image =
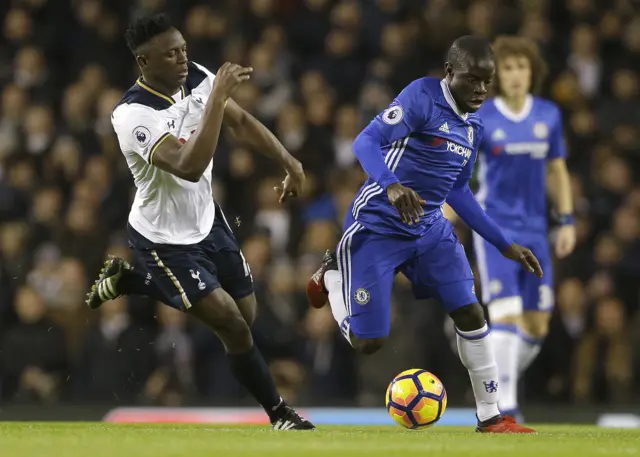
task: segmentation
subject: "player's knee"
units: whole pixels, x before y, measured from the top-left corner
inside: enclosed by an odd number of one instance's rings
[[[462,307],[452,312],[450,315],[458,329],[462,331],[471,331],[479,329],[483,327],[486,321],[485,318],[484,310],[478,302]]]
[[[252,327],[256,317],[257,307],[257,301],[254,293],[248,296],[237,300],[235,300],[242,316],[249,327]]]
[[[225,318],[223,323],[219,325],[214,330],[225,345],[227,352],[234,353],[242,353],[247,351],[253,346],[253,338],[248,324],[240,313],[229,313],[228,317]]]
[[[354,336],[351,337],[351,342],[355,350],[359,353],[367,355],[373,354],[382,348],[387,338],[384,338],[360,339]]]
[[[492,324],[498,324],[509,325],[520,326],[521,320],[521,316],[517,316],[513,315],[509,316],[505,316],[498,318],[492,318],[490,313],[491,323]]]
[[[530,316],[527,312],[522,318],[520,325],[523,332],[532,338],[541,339],[545,338],[549,330],[550,313],[534,313]]]
[[[217,289],[195,305],[192,309],[192,313],[210,327],[220,339],[229,353],[240,353],[248,351],[253,346],[253,338],[248,324],[235,302],[228,294],[220,289]]]

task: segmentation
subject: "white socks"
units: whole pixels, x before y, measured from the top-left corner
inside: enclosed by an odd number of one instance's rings
[[[460,358],[463,364],[468,370],[476,402],[478,420],[482,422],[500,414],[498,407],[498,369],[494,359],[491,336],[486,322],[483,327],[475,331],[463,332],[456,328],[457,345]]]
[[[524,334],[513,324],[496,323],[492,327],[493,348],[498,369],[500,382],[499,399],[499,407],[502,414],[513,415],[518,412],[518,384],[520,376],[531,364],[540,351],[543,340],[530,337]]]
[[[518,391],[519,363],[520,349],[522,344],[518,329],[515,325],[495,323],[492,327],[491,332],[496,363],[498,368],[500,386],[499,393],[499,410],[505,414],[513,414],[518,408]]]
[[[345,339],[351,344],[350,337],[350,325],[348,317],[348,311],[344,302],[342,286],[342,280],[340,272],[335,270],[327,270],[324,275],[324,285],[329,293],[329,301],[332,313]]]
[[[531,337],[527,335],[521,334],[520,337],[520,344],[518,360],[518,369],[519,373],[523,373],[532,363],[540,352],[542,346],[543,340]]]

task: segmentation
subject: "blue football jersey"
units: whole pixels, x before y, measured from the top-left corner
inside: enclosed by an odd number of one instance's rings
[[[523,111],[518,114],[512,113],[501,98],[489,99],[478,112],[485,127],[485,134],[480,145],[478,178],[480,186],[476,196],[489,216],[504,228],[519,231],[543,232],[547,230],[546,166],[549,160],[566,157],[561,116],[560,110],[553,102],[528,95]]]
[[[423,236],[435,222],[443,216],[442,207],[452,188],[464,185],[471,177],[483,131],[482,122],[477,114],[464,113],[457,107],[446,81],[427,77],[412,82],[396,97],[386,110],[379,114],[368,128],[374,127],[380,130],[382,140],[381,149],[386,165],[396,176],[401,184],[415,190],[426,203],[424,207],[425,214],[418,223],[411,225],[403,224],[397,209],[390,204],[385,190],[370,177],[356,195],[351,209],[353,217],[364,226],[374,232],[399,236]]]

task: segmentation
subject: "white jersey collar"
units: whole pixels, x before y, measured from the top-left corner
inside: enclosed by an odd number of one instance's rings
[[[463,112],[457,105],[452,95],[448,84],[445,79],[442,79],[440,83],[445,99],[450,106],[459,117],[466,121],[468,116],[468,113]]]
[[[526,119],[529,115],[532,109],[533,105],[533,98],[530,94],[526,96],[524,105],[522,110],[518,113],[513,112],[506,103],[503,98],[497,96],[494,100],[494,104],[497,110],[507,119],[517,123],[522,121]]]

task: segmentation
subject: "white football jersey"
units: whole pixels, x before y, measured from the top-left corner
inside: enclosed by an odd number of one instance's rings
[[[199,64],[188,62],[189,71],[186,83],[179,92],[170,97],[155,90],[140,80],[129,89],[113,112],[112,121],[121,148],[133,176],[137,190],[129,217],[129,223],[138,232],[153,243],[185,245],[198,243],[208,235],[213,225],[215,214],[215,207],[212,194],[212,162],[208,165],[200,180],[195,183],[184,180],[153,166],[153,156],[159,145],[172,134],[184,143],[194,134],[200,123],[215,80],[215,75]]]

